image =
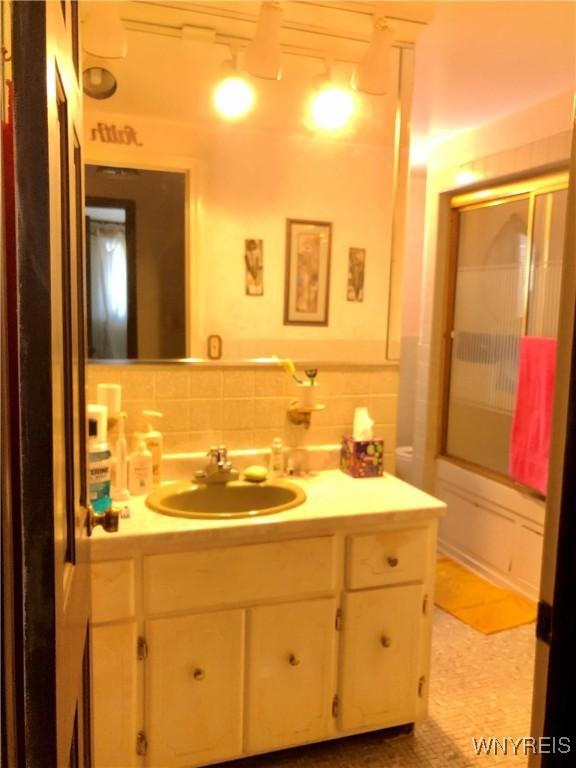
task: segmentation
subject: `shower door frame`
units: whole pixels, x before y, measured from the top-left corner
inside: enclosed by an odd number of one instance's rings
[[[441,416],[438,434],[437,457],[498,482],[538,498],[543,498],[538,492],[517,482],[507,475],[449,453],[447,447],[453,343],[459,240],[461,214],[468,211],[508,203],[514,200],[528,199],[529,203],[527,230],[527,247],[529,262],[526,270],[524,290],[524,314],[522,336],[526,334],[530,301],[529,294],[529,284],[532,267],[532,252],[535,202],[537,195],[566,189],[568,185],[568,170],[559,167],[536,176],[532,173],[514,181],[478,186],[468,192],[451,194],[447,203],[450,207],[449,222],[446,295],[442,326],[443,330],[440,368],[441,376]]]

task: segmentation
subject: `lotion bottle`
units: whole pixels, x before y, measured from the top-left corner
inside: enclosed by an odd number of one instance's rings
[[[153,485],[159,485],[161,481],[161,465],[162,459],[163,437],[160,431],[154,427],[154,419],[162,418],[163,414],[156,411],[146,410],[142,412],[146,425],[146,431],[136,433],[135,437],[137,442],[144,441],[148,450],[152,456],[152,463]]]
[[[271,446],[270,456],[269,475],[272,477],[282,477],[284,468],[283,465],[283,447],[282,440],[278,437],[273,439]]]
[[[131,497],[128,488],[128,465],[127,444],[125,434],[125,422],[127,414],[123,412],[118,413],[119,423],[118,428],[119,432],[116,444],[115,482],[113,487],[112,498],[115,501],[126,501]]]
[[[146,494],[150,492],[152,487],[152,453],[147,449],[145,441],[140,439],[136,450],[130,457],[128,465],[128,486],[130,494],[134,496]]]

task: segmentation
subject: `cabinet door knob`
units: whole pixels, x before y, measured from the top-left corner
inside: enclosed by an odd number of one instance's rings
[[[204,679],[206,675],[204,670],[200,668],[196,668],[193,672],[193,678],[198,681],[200,681]]]
[[[300,663],[300,659],[293,653],[289,655],[288,660],[290,665],[294,667],[299,665]]]
[[[399,562],[398,558],[393,556],[387,556],[387,561],[390,567],[394,567],[393,568],[397,566]]]
[[[382,635],[380,639],[380,641],[381,645],[385,648],[389,648],[391,645],[391,640],[388,636]]]

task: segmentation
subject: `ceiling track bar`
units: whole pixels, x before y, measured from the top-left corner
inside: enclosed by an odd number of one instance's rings
[[[244,47],[249,44],[250,38],[220,33],[211,28],[195,26],[187,26],[187,30],[198,30],[198,37],[187,38],[183,27],[179,26],[159,24],[137,20],[123,19],[125,27],[128,31],[180,39],[202,40],[226,46],[233,44],[239,47]],[[283,53],[322,59],[326,58],[326,52],[319,49],[282,44],[281,49]],[[363,43],[368,44],[367,40],[342,36],[323,31],[304,29],[297,30],[325,38],[337,39],[359,44]],[[400,49],[413,49],[414,43],[406,41],[394,41],[392,47]],[[357,63],[357,60],[347,57],[334,56],[337,61]]]
[[[197,4],[193,7],[187,7],[185,3],[150,2],[149,0],[132,0],[132,2],[147,6],[178,11],[225,18],[257,24],[257,16],[235,11],[225,8],[219,8]],[[306,0],[292,0],[296,4],[316,7],[342,13],[355,13],[360,16],[369,17],[376,15],[382,15],[386,20],[427,26],[428,22],[424,22],[389,13],[381,14],[375,14],[359,4],[358,8],[349,7],[344,8],[329,4],[310,2]],[[309,26],[283,21],[282,27],[303,31],[311,31]]]
[[[341,12],[354,13],[371,18],[375,16],[382,17],[389,21],[398,21],[403,23],[416,24],[422,26],[428,26],[429,22],[412,19],[389,13],[377,13],[359,4],[359,7],[346,7],[346,8],[328,3],[318,3],[311,0],[293,0],[293,2],[300,4],[304,4],[308,6],[314,6]]]

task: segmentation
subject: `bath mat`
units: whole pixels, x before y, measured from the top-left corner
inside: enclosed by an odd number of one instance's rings
[[[506,589],[494,585],[447,557],[437,560],[435,604],[439,607],[475,629],[485,634],[492,634],[533,622],[536,618],[536,604],[532,601]]]

